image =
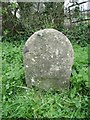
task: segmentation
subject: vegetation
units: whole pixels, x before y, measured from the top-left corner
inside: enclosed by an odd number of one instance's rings
[[[26,32],[28,34],[35,32],[35,31],[40,29],[42,28],[51,27],[58,28],[59,26],[63,26],[64,20],[64,9],[63,7],[64,3],[62,2],[56,3],[58,2],[49,2],[51,3],[44,2],[46,3],[40,2],[29,2],[31,3],[25,2],[27,3],[23,2],[11,3],[7,2],[9,3],[2,3],[3,9],[2,7],[3,19],[2,23],[3,27],[2,26],[4,32],[5,31],[7,30],[8,35],[9,34],[24,34]],[[19,13],[19,18],[17,17],[17,13]],[[13,15],[12,13],[13,11]]]
[[[89,29],[90,25],[81,22],[69,29],[67,28],[63,25],[64,21],[64,14],[63,3],[57,4],[59,3],[44,3],[45,7],[44,6],[42,10],[42,3],[21,3],[19,2],[18,4],[14,3],[4,3],[3,1],[2,6],[3,6],[2,13],[2,19],[3,17],[2,26],[2,45],[0,42],[0,51],[1,51],[1,44],[2,46],[2,95],[3,93],[2,100],[3,104],[2,105],[2,119],[4,120],[8,120],[11,118],[41,118],[45,117],[52,118],[63,118],[61,117],[70,118],[83,118],[87,119],[90,116],[88,112],[88,98],[89,94],[88,73],[89,64],[88,57],[88,45],[90,45],[90,40],[88,39],[89,35]],[[54,28],[62,32],[68,37],[72,44],[74,49],[74,63],[70,80],[70,86],[69,90],[62,93],[58,91],[48,90],[50,91],[41,91],[34,87],[30,89],[26,87],[23,60],[23,48],[26,41],[34,32],[40,29],[44,29],[45,28]],[[16,14],[19,9],[20,17],[21,18],[17,18]],[[78,8],[76,8],[75,16],[77,14]],[[0,56],[1,56],[1,52],[0,52]],[[13,10],[13,15],[12,13]]]
[[[10,40],[14,42],[8,42],[7,40],[2,43],[3,50],[2,54],[3,59],[2,63],[3,75],[2,83],[3,81],[2,87],[3,99],[2,97],[3,105],[2,116],[4,119],[16,117],[21,118],[19,117],[28,118],[33,118],[31,117],[38,118],[44,117],[55,118],[61,117],[70,118],[84,118],[88,117],[88,70],[88,55],[87,53],[88,47],[80,47],[79,45],[75,44],[74,43],[75,61],[73,67],[72,76],[70,81],[71,83],[69,91],[65,91],[64,93],[60,93],[59,91],[41,91],[41,92],[37,89],[36,88],[28,89],[25,84],[24,70],[23,61],[23,52],[24,41],[13,41],[13,37],[12,40]]]
[[[73,44],[76,43],[81,46],[83,47],[88,45],[89,43],[90,45],[89,35],[90,31],[89,30],[89,24],[85,23],[87,24],[83,23],[79,23],[81,24],[78,24],[71,29],[70,30],[65,28],[62,30],[61,30],[69,39]]]

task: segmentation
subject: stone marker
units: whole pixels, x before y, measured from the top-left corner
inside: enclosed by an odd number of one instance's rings
[[[67,37],[65,35],[58,31],[54,29],[43,29],[45,30],[41,30],[34,33],[26,42],[24,50],[24,63],[25,67],[26,83],[28,87],[35,86],[39,88],[48,90],[49,89],[54,89],[58,90],[67,89],[69,88],[69,81],[71,73],[73,63],[74,55],[73,49],[71,44]]]

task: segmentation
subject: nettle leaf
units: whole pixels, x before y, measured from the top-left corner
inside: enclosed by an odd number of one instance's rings
[[[10,83],[6,84],[6,89],[9,89],[9,84]]]
[[[75,101],[75,104],[77,108],[82,106],[81,105],[81,104],[79,100]]]
[[[81,108],[81,100],[79,98],[75,98],[74,101],[73,101],[76,107],[77,108]]]
[[[75,87],[71,89],[70,93],[70,97],[73,98],[74,98],[74,97],[76,93],[76,87]]]
[[[75,116],[79,118],[81,118],[81,108],[77,107],[79,108],[75,111]]]

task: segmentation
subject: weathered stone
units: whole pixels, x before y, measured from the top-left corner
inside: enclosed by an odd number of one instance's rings
[[[36,32],[28,39],[25,45],[24,52],[24,63],[25,67],[26,83],[28,87],[31,87],[33,85],[39,88],[46,89],[46,90],[51,88],[52,89],[60,90],[63,89],[68,89],[69,87],[69,81],[71,73],[72,66],[73,64],[74,54],[72,46],[70,42],[66,36],[60,32],[54,29],[45,29]]]

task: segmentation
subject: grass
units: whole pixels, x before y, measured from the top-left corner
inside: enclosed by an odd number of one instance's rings
[[[72,72],[72,76],[70,80],[70,87],[69,91],[64,91],[66,92],[61,93],[58,91],[39,91],[39,90],[35,88],[29,89],[26,87],[25,82],[23,60],[23,50],[24,42],[9,42],[5,41],[3,42],[2,43],[2,49],[3,47],[2,54],[2,95],[3,93],[2,102],[3,100],[2,108],[3,106],[2,114],[2,118],[4,119],[17,118],[41,118],[45,117],[52,118],[63,118],[61,117],[70,118],[84,118],[88,117],[88,87],[89,89],[88,82],[88,57],[87,50],[88,52],[88,47],[80,47],[79,45],[75,44],[73,45],[74,51],[74,58],[75,56],[74,63]]]

